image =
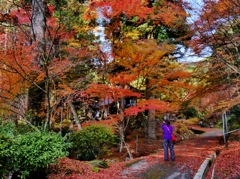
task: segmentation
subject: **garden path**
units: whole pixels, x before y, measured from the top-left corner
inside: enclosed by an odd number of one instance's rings
[[[222,130],[214,128],[204,128],[197,126],[188,126],[195,130],[201,130],[205,132],[203,134],[199,135],[192,139],[180,141],[175,144],[175,149],[176,161],[165,162],[163,159],[163,149],[159,149],[157,153],[144,157],[136,163],[126,169],[122,172],[123,178],[130,179],[128,178],[137,179],[192,179],[198,170],[203,161],[211,154],[215,153],[218,149],[223,147]]]

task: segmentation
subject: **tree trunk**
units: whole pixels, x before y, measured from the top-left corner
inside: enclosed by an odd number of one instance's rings
[[[78,117],[77,113],[73,104],[70,102],[69,104],[72,112],[73,114],[74,120],[78,127],[78,130],[81,130],[82,128],[80,123]]]
[[[156,139],[156,131],[155,127],[156,125],[155,114],[155,110],[148,110],[148,127],[147,125],[148,129],[147,127],[148,135],[148,137],[152,139]],[[152,88],[149,84],[149,79],[146,79],[146,99],[154,99],[154,95],[153,97],[151,90],[152,90]]]
[[[118,126],[119,134],[120,141],[120,145],[119,152],[121,153],[123,148],[125,139],[123,125],[122,127],[122,123],[121,122]]]
[[[148,110],[148,137],[152,139],[156,139],[156,131],[155,126],[156,128],[155,114],[155,110]]]
[[[45,36],[46,25],[45,14],[45,4],[46,4],[45,0],[32,0],[32,37],[34,41],[41,42],[43,44],[44,44]]]
[[[46,71],[45,69],[46,73],[45,84],[46,93],[45,91],[46,103],[45,101],[46,105],[45,103],[47,113],[46,114],[44,129],[45,131],[49,123],[49,127],[50,125],[49,121],[50,123],[51,110],[51,106],[49,105],[51,105],[50,101],[51,103],[50,90],[50,81],[47,67],[45,67]]]
[[[120,143],[120,147],[119,151],[122,152],[123,147],[126,148],[127,152],[129,156],[129,159],[133,159],[133,157],[130,150],[125,141],[125,131],[127,127],[129,120],[128,118],[125,123],[124,114],[124,99],[123,97],[119,103],[118,110],[120,116],[119,121],[118,127],[119,131]]]
[[[36,53],[35,59],[35,63],[37,63],[42,68],[45,73],[45,91],[42,91],[42,93],[45,93],[45,102],[46,114],[44,128],[45,131],[48,125],[49,125],[51,113],[51,106],[50,81],[48,65],[49,63],[48,61],[50,60],[45,53],[46,53],[46,41],[45,34],[47,26],[46,23],[46,1],[44,0],[32,0],[32,16],[31,20],[32,26],[31,32],[32,36],[32,40],[37,42],[35,49]],[[40,104],[43,101],[39,101]]]
[[[125,140],[125,131],[128,124],[128,120],[125,125],[124,120],[124,114],[122,110],[120,113],[120,124],[118,124],[119,133],[120,137],[119,135],[120,139],[120,147],[119,152],[122,152],[123,147],[124,148],[126,149],[129,156],[129,158],[130,160],[134,158],[133,157],[131,153],[130,149],[126,143]]]

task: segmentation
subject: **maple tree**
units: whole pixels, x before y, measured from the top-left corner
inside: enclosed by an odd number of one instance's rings
[[[124,114],[124,102],[125,98],[130,97],[135,97],[139,98],[141,95],[140,93],[134,92],[130,90],[125,88],[125,85],[117,85],[113,84],[116,82],[113,77],[111,80],[112,84],[113,85],[109,86],[105,84],[93,84],[85,91],[91,99],[92,98],[97,97],[100,102],[104,100],[103,106],[108,105],[110,104],[105,104],[105,99],[110,99],[111,103],[115,103],[118,104],[117,111],[118,109],[117,114],[119,114],[113,118],[115,119],[112,119],[112,125],[114,125],[118,128],[118,132],[120,140],[120,148],[119,150],[121,153],[124,146],[127,150],[130,158],[132,159],[132,156],[130,150],[127,145],[125,139],[125,133],[124,133],[127,127],[127,124],[129,119],[126,120]],[[122,83],[125,80],[121,80]],[[108,110],[107,113],[109,113]]]
[[[130,158],[132,158],[130,151],[125,140],[125,131],[128,127],[128,125],[131,121],[130,116],[136,116],[140,113],[143,113],[148,110],[156,110],[163,114],[167,112],[172,112],[178,108],[183,96],[181,96],[181,90],[186,89],[190,89],[191,86],[186,83],[183,79],[189,77],[189,73],[181,71],[181,65],[176,62],[172,62],[165,56],[172,52],[174,46],[166,44],[158,45],[154,40],[136,41],[134,43],[130,40],[126,40],[114,49],[115,54],[114,59],[111,63],[107,64],[108,69],[113,69],[113,71],[105,76],[104,84],[96,84],[92,85],[85,91],[91,99],[97,98],[99,102],[99,105],[105,106],[105,99],[110,99],[111,103],[117,103],[117,115],[113,115],[112,122],[118,129],[119,137],[121,141],[120,146],[120,151],[121,153],[123,145],[126,148]],[[124,99],[131,97],[134,101],[134,105],[126,108],[124,104]],[[155,126],[148,127],[149,135],[153,132],[153,139],[155,136]],[[175,89],[176,85],[179,89],[179,91],[175,90],[175,92],[169,93],[165,88]],[[155,99],[148,97],[150,93],[151,94],[157,97]],[[146,81],[148,81],[151,90],[147,89]],[[181,78],[183,80],[173,80],[173,79]],[[114,74],[114,70],[117,70],[117,74]],[[153,121],[147,120],[149,124]],[[153,114],[153,118],[155,118],[155,114]],[[100,102],[104,100],[104,103]]]
[[[238,79],[239,71],[239,12],[238,8],[233,8],[239,6],[239,2],[234,0],[222,0],[217,2],[209,1],[205,2],[197,20],[192,24],[196,36],[191,41],[191,46],[196,53],[200,55],[203,54],[209,56],[206,61],[201,63],[198,67],[204,66],[202,68],[205,73],[201,75],[202,83],[198,88],[197,93],[199,94],[204,94],[205,104],[204,108],[208,110],[209,114],[213,113],[220,114],[238,104],[239,97],[238,93],[239,77]],[[203,95],[199,95],[199,99],[203,97]]]
[[[181,65],[168,59],[167,56],[175,47],[167,44],[156,45],[158,43],[148,40],[144,41],[140,41],[133,43],[131,41],[127,41],[123,44],[119,45],[115,52],[117,56],[116,57],[116,62],[118,66],[122,66],[128,73],[134,75],[135,77],[130,84],[132,86],[140,91],[144,94],[144,101],[138,102],[137,106],[131,107],[125,112],[134,113],[134,110],[141,112],[148,110],[150,111],[153,110],[152,119],[154,122],[155,116],[154,111],[156,110],[161,111],[161,115],[167,112],[174,112],[179,106],[178,102],[182,100],[181,92],[181,88],[191,88],[183,81],[173,79],[183,78],[182,79],[189,77],[189,73],[184,71],[180,72]],[[151,119],[149,116],[149,135],[154,138],[155,124],[151,127]],[[175,92],[168,93],[171,91],[171,88],[174,88]],[[176,85],[179,88],[176,91]]]
[[[196,52],[210,46],[213,52],[207,63],[203,62],[196,66],[194,76],[190,76],[191,68],[184,64],[179,64],[174,55],[179,54],[178,47],[192,35],[186,22],[187,15],[184,9],[187,5],[180,1],[148,1],[126,0],[116,1],[92,0],[87,2],[81,1],[35,1],[16,1],[12,3],[8,1],[4,8],[11,8],[10,12],[5,10],[0,13],[1,30],[0,39],[1,47],[0,68],[1,108],[6,115],[17,114],[16,120],[23,119],[32,126],[36,122],[40,123],[44,120],[46,130],[51,124],[62,125],[64,119],[74,119],[77,129],[81,129],[83,120],[88,119],[93,119],[92,115],[82,119],[93,108],[106,113],[103,119],[111,119],[99,122],[109,125],[118,132],[120,141],[119,150],[126,150],[131,160],[133,156],[133,148],[126,133],[131,130],[130,125],[136,125],[134,129],[138,127],[134,122],[141,123],[140,118],[148,117],[147,132],[149,138],[156,138],[156,117],[162,119],[166,113],[178,111],[191,101],[194,105],[212,112],[213,106],[215,111],[220,111],[238,103],[238,52],[239,28],[238,9],[231,8],[231,3],[237,5],[237,1],[206,2],[200,21],[195,22],[200,38],[194,38],[191,45]],[[104,27],[104,34],[106,39],[111,41],[109,54],[105,52],[101,43],[94,34],[100,32],[96,26]],[[78,177],[78,172],[86,174],[88,178],[97,176],[99,174],[69,165],[74,174],[68,177]],[[120,177],[120,170],[118,166],[105,171],[100,171],[100,175],[106,174],[112,177]],[[80,162],[69,160],[65,158],[58,163],[60,168],[67,163],[81,165]],[[129,99],[133,102],[129,107],[124,104]],[[111,106],[116,108],[115,115],[110,112]],[[88,165],[84,165],[84,167],[90,170]],[[229,91],[232,95],[229,101]],[[224,100],[219,105],[218,100]],[[98,20],[101,15],[102,21]],[[72,120],[67,127],[71,126]],[[112,171],[117,168],[116,173]],[[133,132],[131,137],[135,137]]]
[[[65,28],[65,23],[70,22],[70,20],[62,22],[61,7],[68,5],[63,3],[46,5],[45,2],[37,3],[19,2],[13,5],[19,10],[12,9],[11,13],[2,14],[1,21],[8,26],[2,27],[8,29],[7,33],[2,34],[3,52],[1,60],[3,67],[3,71],[9,71],[7,73],[18,77],[14,79],[20,78],[19,84],[25,84],[25,90],[22,94],[28,94],[23,112],[26,117],[28,110],[33,118],[45,118],[45,129],[51,124],[54,117],[58,113],[57,106],[62,101],[69,104],[74,116],[75,122],[80,125],[76,116],[75,107],[71,103],[71,98],[69,98],[74,92],[73,88],[71,88],[72,82],[78,80],[78,84],[82,83],[85,80],[79,80],[79,76],[83,76],[89,68],[90,56],[92,53],[87,44],[87,40],[86,39],[84,45],[79,45],[83,38],[79,38],[77,35],[86,33],[88,29],[73,28],[69,29]],[[78,75],[73,76],[74,71],[83,70],[83,73]],[[5,85],[13,86],[8,83],[6,78],[2,78]],[[72,26],[76,23],[84,23],[78,19],[77,21],[72,22]],[[78,3],[76,7],[81,8],[81,4]],[[16,91],[20,90],[21,86],[14,90]],[[73,1],[68,3],[73,6]],[[66,94],[66,90],[70,90],[68,94]],[[13,94],[12,98],[16,98],[15,94]],[[72,9],[69,13],[76,10]],[[10,28],[13,24],[13,30]],[[82,12],[83,8],[78,11]],[[29,27],[25,25],[29,23]],[[69,47],[65,45],[69,43]],[[68,80],[70,76],[72,80]],[[12,41],[8,40],[6,39],[12,39]]]
[[[90,5],[85,17],[87,19],[98,19],[99,10],[105,18],[104,26],[106,35],[112,42],[112,54],[115,59],[118,55],[122,57],[116,60],[116,66],[114,61],[111,65],[105,64],[105,71],[102,73],[117,73],[122,76],[126,75],[126,78],[135,76],[135,83],[139,85],[137,88],[145,88],[148,94],[145,98],[151,98],[155,95],[151,95],[149,90],[153,85],[154,81],[149,80],[150,76],[158,76],[157,72],[159,69],[153,69],[159,64],[174,61],[166,58],[167,56],[176,52],[176,46],[169,44],[176,44],[181,40],[188,38],[188,27],[186,23],[186,17],[188,16],[183,8],[183,2],[161,1],[156,1],[152,2],[148,1],[121,1],[113,1],[109,2],[103,1],[90,1]],[[154,125],[155,127],[155,115],[154,108],[142,109],[142,111],[147,110],[149,111],[149,136],[155,138]],[[154,38],[162,44],[158,46],[154,45],[159,51],[156,50],[152,55],[151,52],[155,51],[147,46],[154,44],[147,41]],[[143,39],[142,47],[132,47],[135,43],[125,42],[128,38],[132,40],[138,40],[137,43],[140,44]],[[134,53],[137,48],[147,48],[149,51],[141,55],[140,50],[134,58]],[[139,64],[139,68],[134,70],[129,67],[135,63]],[[164,57],[165,61],[160,59],[160,58]],[[144,58],[149,58],[149,60],[144,60]],[[123,48],[125,44],[127,48]],[[145,75],[149,72],[149,76]],[[122,73],[121,71],[126,72],[127,73]],[[132,52],[129,51],[133,48]],[[165,67],[168,68],[167,64]]]
[[[92,0],[94,1],[90,1],[90,7],[85,16],[86,19],[96,19],[98,14],[99,9],[101,9],[102,14],[110,21],[105,23],[106,28],[105,32],[113,44],[124,38],[128,37],[133,39],[137,39],[152,38],[160,40],[168,40],[171,38],[175,38],[175,43],[178,38],[178,40],[188,38],[188,26],[186,23],[186,19],[187,15],[183,7],[184,2],[180,1],[176,2],[170,1],[149,1],[145,0],[143,1],[131,0],[132,1],[123,0],[119,1],[115,0],[110,2],[102,1],[96,1]]]

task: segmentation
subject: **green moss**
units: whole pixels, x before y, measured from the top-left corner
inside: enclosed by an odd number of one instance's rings
[[[101,168],[95,167],[91,169],[93,170],[92,171],[97,173],[101,170],[99,169]]]

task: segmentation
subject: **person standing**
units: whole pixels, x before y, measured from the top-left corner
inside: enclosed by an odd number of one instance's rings
[[[174,144],[172,140],[172,135],[174,128],[171,124],[170,126],[170,122],[169,120],[165,120],[162,125],[163,133],[164,143],[163,141],[164,151],[164,157],[165,161],[169,161],[169,148],[170,150],[170,156],[172,161],[175,161],[175,159]]]

